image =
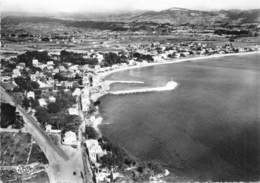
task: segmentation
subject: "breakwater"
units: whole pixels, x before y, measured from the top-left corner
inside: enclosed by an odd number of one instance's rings
[[[134,94],[139,93],[154,92],[169,91],[174,90],[177,86],[178,84],[174,81],[169,81],[166,85],[161,87],[145,88],[138,89],[126,90],[113,91],[109,92],[109,94],[116,95]]]
[[[103,135],[107,137],[113,142],[123,146],[128,152],[144,161],[159,160],[170,171],[173,176],[187,177],[195,181],[259,181],[259,165],[257,161],[259,150],[259,130],[256,118],[259,113],[256,109],[259,104],[259,96],[255,89],[259,87],[258,79],[260,70],[259,63],[259,55],[250,55],[218,58],[202,61],[168,65],[121,73],[112,76],[108,79],[117,79],[126,80],[138,75],[137,79],[142,77],[146,83],[161,83],[176,77],[181,85],[175,92],[155,92],[148,95],[109,95],[101,99],[100,111],[104,119],[104,125],[99,126]]]

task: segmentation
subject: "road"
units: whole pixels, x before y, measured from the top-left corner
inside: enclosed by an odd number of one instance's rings
[[[36,142],[40,147],[46,156],[49,162],[49,165],[46,171],[47,171],[51,183],[83,183],[84,181],[81,176],[81,172],[84,172],[83,162],[81,156],[78,152],[71,150],[74,149],[70,147],[62,148],[54,144],[47,134],[41,128],[36,120],[32,116],[28,115],[24,109],[20,105],[16,103],[14,99],[0,86],[1,98],[1,102],[6,102],[14,106],[16,106],[17,110],[23,118],[24,122],[25,129],[30,133]]]

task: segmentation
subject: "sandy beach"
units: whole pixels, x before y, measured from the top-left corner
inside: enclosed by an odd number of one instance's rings
[[[260,53],[260,50],[257,51],[247,52],[234,53],[224,54],[218,54],[206,56],[197,56],[188,58],[174,59],[169,60],[164,62],[160,62],[150,63],[139,65],[129,66],[121,68],[117,68],[112,70],[101,73],[99,73],[100,77],[103,79],[104,79],[108,76],[114,73],[128,70],[133,69],[141,68],[145,67],[149,67],[159,65],[169,64],[185,62],[190,61],[192,61],[204,59],[217,58],[229,56],[241,56],[245,55],[252,54]]]
[[[121,68],[117,68],[112,70],[100,73],[97,74],[100,76],[101,80],[105,80],[102,84],[105,89],[106,90],[103,90],[91,97],[93,101],[97,101],[98,100],[105,95],[109,94],[110,86],[113,83],[118,83],[116,82],[123,83],[144,83],[141,81],[123,81],[117,80],[119,81],[106,80],[107,79],[105,78],[114,73],[120,72],[128,70],[141,68],[154,66],[158,65],[171,64],[184,62],[200,60],[205,59],[215,58],[219,58],[229,56],[241,56],[245,55],[254,54],[260,53],[260,50],[257,51],[249,52],[234,53],[226,54],[219,54],[207,56],[200,56],[187,58],[177,59],[172,59],[168,61],[162,62],[150,63],[139,65],[129,66]],[[94,122],[92,126],[97,130],[98,130],[98,126],[101,124],[103,119],[101,115],[99,116],[102,118]],[[176,82],[176,86],[178,85]]]

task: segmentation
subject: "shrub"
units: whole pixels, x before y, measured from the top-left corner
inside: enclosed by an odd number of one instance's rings
[[[87,126],[86,129],[86,135],[88,139],[98,139],[99,138],[99,134],[97,132],[93,127]]]

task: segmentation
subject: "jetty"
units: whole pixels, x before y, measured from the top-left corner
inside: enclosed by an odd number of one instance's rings
[[[144,88],[128,90],[123,90],[113,91],[109,92],[109,94],[116,95],[123,95],[130,94],[141,93],[154,92],[169,91],[173,90],[177,87],[178,83],[174,81],[170,81],[168,82],[167,82],[165,86],[157,87],[148,88]]]

